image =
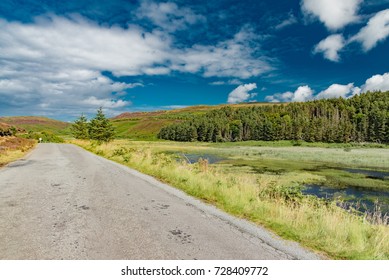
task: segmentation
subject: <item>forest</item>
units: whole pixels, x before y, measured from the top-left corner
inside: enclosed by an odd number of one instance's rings
[[[160,130],[158,137],[162,139],[180,141],[223,142],[257,140],[273,141],[278,140],[291,140],[313,142],[335,142],[339,143],[362,142],[389,143],[389,92],[366,92],[347,99],[341,98],[325,99],[303,102],[298,102],[260,106],[251,106],[239,108],[234,108],[227,106],[220,109],[213,110],[203,115],[193,117],[187,120],[164,127]]]

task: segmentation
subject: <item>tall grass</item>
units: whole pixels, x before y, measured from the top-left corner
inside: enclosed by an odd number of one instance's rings
[[[200,160],[195,164],[189,164],[184,160],[179,160],[173,155],[162,152],[159,148],[153,149],[143,143],[117,141],[104,145],[98,146],[85,141],[73,141],[77,144],[93,152],[158,178],[163,181],[183,190],[189,194],[213,204],[227,212],[265,226],[283,237],[297,241],[309,248],[322,252],[331,258],[342,259],[389,259],[389,227],[381,224],[374,225],[367,221],[364,217],[353,215],[329,202],[315,198],[302,196],[298,185],[322,179],[319,176],[301,172],[290,172],[287,177],[273,174],[255,174],[236,169],[232,172],[220,166],[209,165],[206,160]]]

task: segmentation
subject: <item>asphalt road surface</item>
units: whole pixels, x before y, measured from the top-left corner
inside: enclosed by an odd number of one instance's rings
[[[92,154],[76,146],[68,144],[39,144],[36,149],[25,158],[0,169],[0,259],[204,259],[317,259],[318,256],[302,248],[298,244],[285,241],[263,229],[245,221],[230,216],[150,177],[118,164]]]

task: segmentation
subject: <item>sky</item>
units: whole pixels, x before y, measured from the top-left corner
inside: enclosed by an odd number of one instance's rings
[[[240,0],[214,0],[200,1],[178,0],[163,1],[141,0],[70,0],[66,1],[48,0],[0,0],[0,116],[31,115],[45,116],[70,122],[83,114],[92,117],[100,106],[109,117],[123,112],[165,110],[194,105],[230,104],[244,102],[281,102],[302,101],[334,97],[348,98],[366,91],[389,90],[389,0]]]

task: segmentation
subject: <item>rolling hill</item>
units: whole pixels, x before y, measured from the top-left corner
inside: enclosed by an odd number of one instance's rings
[[[44,117],[28,116],[17,116],[15,117],[0,117],[0,122],[12,126],[23,129],[27,132],[31,131],[36,132],[41,132],[45,131],[51,133],[59,135],[67,135],[70,133],[69,129],[71,124],[64,122]]]

